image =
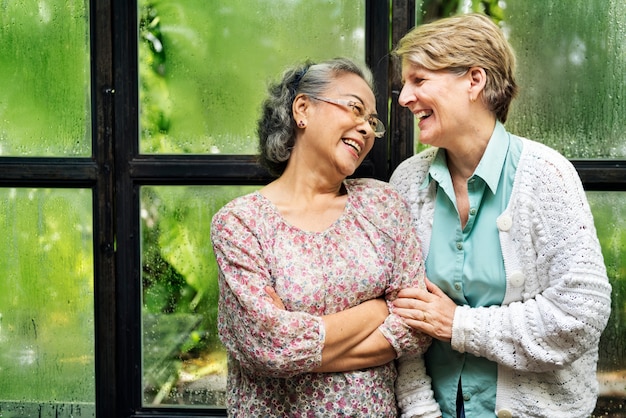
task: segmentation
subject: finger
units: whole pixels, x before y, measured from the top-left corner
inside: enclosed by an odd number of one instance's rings
[[[423,289],[412,287],[414,288],[409,288],[401,289],[398,293],[398,298],[406,298],[419,299],[423,299],[424,294],[427,293]]]
[[[272,304],[274,304],[277,308],[285,310],[285,307],[281,299],[278,295],[273,287],[269,286],[265,286],[265,291],[269,298]]]
[[[419,303],[420,301],[414,298],[406,298],[402,297],[404,298],[398,298],[391,302],[394,308],[394,313],[396,308],[409,309],[419,309],[420,305]]]
[[[274,299],[278,298],[278,296],[274,288],[268,285],[269,286],[265,286],[264,289],[266,293],[270,298]]]
[[[417,309],[403,308],[397,308],[392,312],[397,315],[406,320],[410,320],[419,321],[423,322],[425,318],[424,312]]]
[[[410,327],[415,330],[426,334],[431,337],[435,337],[434,327],[430,324],[426,322],[414,319],[408,318],[403,318],[404,323]]]
[[[446,294],[436,285],[426,278],[425,279],[426,287],[429,292],[438,296],[441,296]]]

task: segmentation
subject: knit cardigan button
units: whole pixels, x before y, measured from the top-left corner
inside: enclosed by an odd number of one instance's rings
[[[502,409],[497,412],[497,417],[500,418],[512,418],[512,412],[506,409]]]
[[[508,215],[500,215],[496,220],[496,225],[499,230],[503,232],[508,232],[512,226],[512,218]]]
[[[512,272],[509,278],[510,284],[514,287],[519,287],[523,286],[525,281],[525,277],[522,271],[516,271]]]

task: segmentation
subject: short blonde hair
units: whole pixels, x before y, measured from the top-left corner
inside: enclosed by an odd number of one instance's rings
[[[471,13],[442,19],[415,27],[401,39],[394,53],[404,61],[431,71],[448,70],[457,73],[463,73],[473,66],[485,69],[487,80],[483,95],[484,103],[503,124],[506,120],[510,104],[517,93],[518,89],[514,74],[515,70],[515,55],[500,28],[487,16],[477,13]]]

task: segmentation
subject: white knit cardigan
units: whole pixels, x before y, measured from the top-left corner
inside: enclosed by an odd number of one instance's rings
[[[588,417],[595,407],[598,391],[596,376],[599,338],[606,325],[610,312],[610,287],[592,215],[578,175],[571,163],[557,152],[539,143],[522,138],[523,146],[509,203],[497,221],[507,280],[506,292],[502,306],[475,308],[459,305],[454,316],[451,345],[454,350],[484,357],[498,364],[496,410],[497,417],[544,417],[557,418]],[[437,148],[431,148],[404,161],[393,173],[390,182],[407,200],[422,243],[424,259],[428,256],[434,210],[436,183],[419,189],[437,152]]]

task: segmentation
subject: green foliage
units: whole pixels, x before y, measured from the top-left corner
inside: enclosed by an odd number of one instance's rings
[[[181,315],[198,316],[200,319],[184,341],[181,350],[199,352],[219,346],[216,330],[218,289],[217,276],[217,267],[210,239],[210,224],[213,214],[227,202],[240,195],[253,191],[257,187],[249,186],[188,186],[182,187],[146,186],[141,189],[142,219],[142,260],[143,304],[145,315],[162,316],[176,314]]]
[[[88,23],[86,5],[84,1],[67,0],[63,7],[55,7],[46,2],[22,2],[6,1],[0,3],[0,111],[0,155],[23,156],[91,156],[89,66]]]
[[[603,253],[608,276],[612,286],[612,313],[600,343],[600,369],[613,370],[626,367],[626,327],[626,268],[626,258],[624,254],[626,250],[626,197],[622,193],[588,192],[589,200],[596,222],[595,222]]]
[[[184,4],[163,0],[140,1],[141,19],[140,23],[141,107],[142,135],[139,149],[146,153],[199,153],[256,154],[256,120],[268,81],[279,77],[285,67],[307,59],[320,60],[342,55],[364,61],[364,3],[348,0],[335,1],[319,0],[263,0],[254,2],[254,7],[249,0],[234,0],[207,7],[207,0],[186,0]],[[321,25],[312,15],[324,20]]]
[[[624,75],[626,71],[626,56],[624,52],[624,34],[623,25],[626,20],[626,8],[622,1],[578,1],[574,3],[551,0],[532,4],[520,1],[508,2],[505,10],[507,18],[506,28],[518,59],[518,79],[520,86],[520,96],[513,102],[510,119],[506,124],[513,132],[545,143],[557,149],[570,158],[623,158],[626,154],[626,139],[623,120],[626,116]]]
[[[499,0],[472,0],[469,6],[465,0],[423,0],[421,6],[421,13],[417,23],[424,23],[444,17],[452,16],[460,13],[477,12],[486,14],[492,18],[497,23],[504,20],[504,11],[501,6]]]
[[[0,393],[3,399],[23,399],[27,401],[43,401],[57,399],[64,401],[93,402],[95,397],[94,366],[94,333],[93,248],[91,194],[88,190],[41,189],[0,189],[0,230],[4,239],[0,241],[0,252],[4,255],[0,259],[0,342]]]

